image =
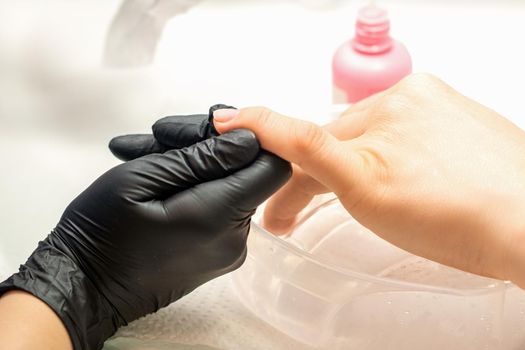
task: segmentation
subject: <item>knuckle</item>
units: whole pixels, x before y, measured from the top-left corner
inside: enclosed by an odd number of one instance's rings
[[[291,139],[293,143],[296,147],[298,152],[312,152],[317,150],[323,146],[326,137],[325,132],[322,128],[315,124],[310,122],[303,122],[299,127],[295,128],[290,128],[291,135]]]
[[[158,163],[165,156],[158,154],[151,154],[119,165],[113,168],[109,171],[109,175],[112,179],[114,186],[120,189],[131,187],[139,181],[148,175],[148,169],[151,169],[151,163]]]
[[[134,171],[133,169],[135,168],[134,161],[131,161],[126,163],[119,165],[113,168],[107,173],[111,180],[114,185],[119,188],[123,186],[123,184],[128,182],[131,176]]]
[[[396,115],[396,113],[409,107],[414,102],[414,98],[409,94],[403,91],[387,94],[378,104],[378,106],[381,112],[380,115],[384,115],[390,117]]]
[[[265,107],[251,107],[244,109],[246,119],[243,120],[244,125],[255,132],[257,136],[261,137],[266,134],[267,130],[273,130],[275,126],[278,122],[277,114],[273,111]]]
[[[392,88],[390,92],[382,97],[381,101],[378,103],[380,110],[386,114],[395,114],[395,112],[406,110],[423,103],[431,99],[444,90],[445,85],[441,80],[429,73],[414,73],[404,78]]]
[[[442,90],[447,85],[441,80],[432,74],[426,73],[415,73],[406,77],[399,83],[395,92],[407,95],[414,98],[421,98],[435,95],[437,93]]]
[[[274,112],[271,110],[265,107],[256,107],[256,117],[255,119],[258,127],[268,127],[268,124],[270,124],[273,118]]]
[[[154,162],[158,162],[162,156],[157,154],[151,154],[138,159],[132,160],[117,167],[118,169],[118,176],[120,176],[123,181],[136,181],[140,178],[147,174],[147,170],[150,164]]]
[[[367,145],[359,145],[355,147],[353,151],[354,159],[353,165],[357,172],[367,175],[357,179],[340,193],[336,193],[343,203],[347,203],[347,209],[358,219],[362,219],[370,214],[370,212],[375,211],[378,207],[384,203],[384,197],[394,180],[392,169],[390,162],[381,150],[386,146],[381,142],[367,143]]]
[[[404,78],[401,82],[402,85],[406,85],[407,87],[418,88],[418,87],[434,85],[438,84],[442,81],[435,76],[429,73],[413,73]]]

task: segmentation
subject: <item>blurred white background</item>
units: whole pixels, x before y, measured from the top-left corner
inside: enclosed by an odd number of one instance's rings
[[[37,244],[55,225],[66,205],[101,173],[118,163],[107,150],[107,143],[112,136],[123,133],[146,132],[156,119],[169,114],[206,112],[210,104],[222,102],[238,106],[265,105],[281,112],[321,122],[328,116],[331,102],[330,59],[337,46],[352,36],[355,13],[365,1],[183,1],[196,6],[177,16],[167,15],[177,1],[136,0],[128,2],[131,22],[127,24],[115,17],[121,6],[121,0],[0,0],[0,264],[0,277],[4,277],[28,256]],[[525,128],[525,108],[522,102],[525,77],[525,46],[522,41],[525,30],[525,1],[386,1],[378,3],[390,11],[393,36],[406,44],[413,57],[415,71],[433,72],[465,94],[495,109]],[[131,52],[131,61],[152,54],[152,65],[133,67],[109,67],[102,65],[107,40],[115,40],[117,54]],[[114,19],[117,32],[113,38],[108,33]]]

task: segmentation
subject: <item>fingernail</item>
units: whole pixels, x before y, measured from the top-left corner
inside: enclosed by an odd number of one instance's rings
[[[239,110],[235,109],[218,109],[213,112],[214,121],[221,122],[219,123],[224,123],[229,121],[236,117],[239,113]]]

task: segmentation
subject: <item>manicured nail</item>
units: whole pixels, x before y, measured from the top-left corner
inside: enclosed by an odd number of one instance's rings
[[[235,109],[217,109],[219,110],[215,110],[213,114],[214,120],[215,121],[222,123],[228,122],[234,118],[239,114],[239,110]]]

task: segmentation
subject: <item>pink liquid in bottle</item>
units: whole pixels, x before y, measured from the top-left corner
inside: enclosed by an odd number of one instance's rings
[[[360,9],[356,22],[356,30],[355,37],[341,45],[334,55],[332,63],[333,83],[333,103],[354,103],[375,93],[384,90],[393,85],[411,72],[412,66],[410,55],[404,45],[389,36],[390,24],[386,11],[373,5],[369,5]]]

